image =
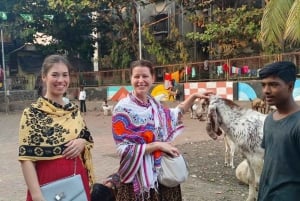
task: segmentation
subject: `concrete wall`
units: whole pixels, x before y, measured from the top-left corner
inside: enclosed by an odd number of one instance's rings
[[[0,91],[0,112],[13,111],[17,111],[22,110],[33,102],[39,97],[38,92],[37,90],[17,90],[15,91],[10,91],[8,96],[7,94],[7,101],[5,101],[5,95],[3,91]],[[107,96],[107,87],[88,87],[90,88],[85,88],[85,89],[87,93],[87,102],[102,102],[105,97],[106,100]],[[69,90],[68,88],[68,93],[67,97],[71,100],[76,101],[78,96],[79,90],[78,88],[70,88]],[[91,109],[95,108],[95,106],[90,106],[92,107]]]

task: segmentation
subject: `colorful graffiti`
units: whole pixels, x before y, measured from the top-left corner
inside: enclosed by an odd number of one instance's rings
[[[253,100],[257,98],[260,98],[260,95],[256,93],[261,91],[261,88],[258,89],[253,86],[253,83],[239,82],[238,85],[237,93],[238,95],[238,100],[242,101],[246,101]]]
[[[115,101],[119,101],[120,99],[126,97],[129,92],[133,90],[133,87],[131,86],[111,86],[107,88],[107,100]]]
[[[118,101],[126,96],[127,96],[128,93],[133,90],[133,87],[131,86],[111,86],[107,88],[107,99],[113,101]],[[165,88],[164,84],[160,84],[153,86],[153,87],[151,91],[151,95],[161,101],[174,101],[174,97],[170,96],[169,95],[169,91],[165,89]]]
[[[188,97],[190,94],[199,92],[208,91],[212,91],[219,95],[223,97],[231,100],[246,101],[252,100],[256,98],[262,98],[262,92],[261,85],[259,81],[240,82],[229,82],[223,81],[225,82],[202,82],[184,83],[184,98]],[[129,92],[133,90],[133,86],[112,86],[107,88],[107,96],[108,100],[117,101],[126,96]],[[173,97],[169,96],[169,91],[165,89],[164,83],[153,86],[151,91],[151,95],[158,98],[163,101],[174,101]],[[293,94],[295,100],[300,102],[300,80],[296,80],[294,89]]]
[[[259,81],[251,81],[247,82],[238,82],[237,94],[237,100],[241,101],[245,101],[252,100],[256,98],[261,98],[263,97],[261,85]],[[300,101],[300,80],[296,80],[293,93],[293,96],[296,101]]]

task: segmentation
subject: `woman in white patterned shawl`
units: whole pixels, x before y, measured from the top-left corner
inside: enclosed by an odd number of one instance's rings
[[[171,143],[175,137],[182,133],[183,127],[181,119],[183,113],[189,109],[196,98],[208,98],[210,92],[192,94],[175,108],[170,109],[165,107],[148,94],[154,81],[154,72],[153,65],[150,61],[144,60],[139,60],[131,63],[130,74],[131,72],[131,84],[134,90],[128,96],[119,101],[115,107],[113,112],[112,123],[112,133],[117,146],[117,151],[120,157],[120,167],[118,172],[120,176],[121,181],[116,200],[119,201],[133,201],[137,200],[158,201],[182,201],[180,185],[170,188],[158,183],[157,176],[160,168],[161,154],[167,154],[173,156],[178,156],[179,150]]]

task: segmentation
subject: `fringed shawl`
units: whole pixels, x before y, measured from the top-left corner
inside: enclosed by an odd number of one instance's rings
[[[87,142],[84,151],[81,156],[83,162],[88,171],[90,185],[94,184],[94,176],[92,163],[91,150],[93,147],[93,139],[83,119],[78,110],[78,106],[74,104],[70,103],[64,106],[64,107],[58,104],[44,98],[39,98],[36,103],[30,104],[32,105],[24,110],[21,119],[19,133],[19,160],[30,160],[34,161],[43,160],[50,160],[63,157],[62,154],[65,148],[65,144],[74,139],[79,138],[84,138]]]
[[[144,104],[133,95],[130,93],[127,97],[119,101],[117,105],[115,106],[112,119],[112,130],[114,139],[117,145],[117,151],[121,158],[119,172],[122,183],[133,183],[134,189],[136,195],[148,192],[152,188],[156,189],[157,185],[157,175],[160,167],[161,155],[160,151],[156,151],[151,154],[145,154],[145,148],[147,143],[158,141],[171,141],[182,132],[183,126],[181,122],[178,118],[180,110],[178,108],[170,109],[165,108],[152,97],[148,96],[149,104]]]

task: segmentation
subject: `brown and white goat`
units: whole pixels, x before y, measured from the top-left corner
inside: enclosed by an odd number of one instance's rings
[[[191,118],[193,119],[197,119],[201,121],[205,121],[207,116],[208,102],[209,101],[205,99],[201,99],[199,100],[197,99],[191,107]]]
[[[251,103],[251,108],[254,110],[259,111],[264,114],[267,114],[276,110],[276,107],[275,106],[271,106],[266,102],[265,98],[261,99],[259,98],[257,98],[253,100],[250,99]]]
[[[248,196],[247,201],[255,201],[257,197],[257,190],[263,164],[263,159],[264,151],[261,147],[261,145],[263,134],[263,126],[266,115],[251,109],[244,109],[240,107],[232,101],[227,99],[222,98],[216,95],[212,95],[209,99],[208,114],[208,118],[206,128],[208,134],[211,138],[216,140],[222,133],[222,130],[231,138],[239,149],[239,150],[247,160],[249,167],[250,172],[249,187],[249,192]]]

